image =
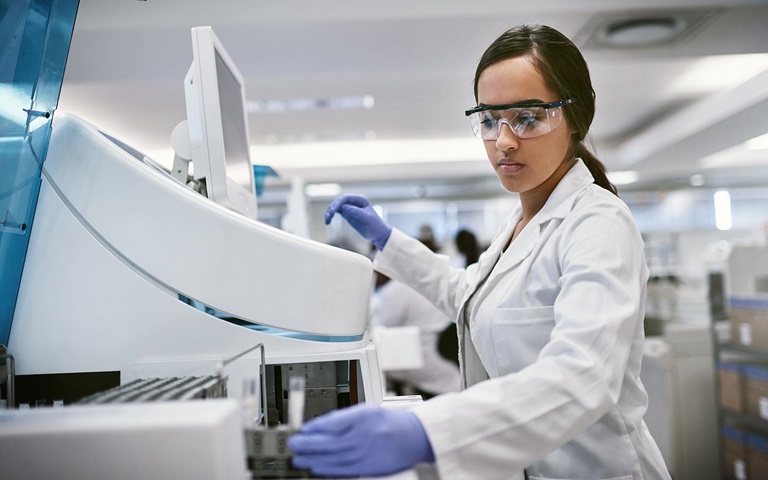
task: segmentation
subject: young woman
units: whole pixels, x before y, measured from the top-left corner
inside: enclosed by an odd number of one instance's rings
[[[519,194],[519,203],[510,213],[506,224],[476,264],[463,269],[452,268],[447,257],[433,254],[418,242],[384,224],[362,195],[336,198],[326,213],[326,223],[337,213],[378,247],[375,269],[411,286],[457,320],[463,392],[439,396],[410,410],[388,410],[372,406],[352,407],[311,421],[288,443],[295,453],[294,464],[327,475],[379,475],[399,471],[420,462],[435,462],[441,479],[647,479],[670,479],[661,455],[643,420],[648,398],[639,378],[643,344],[643,323],[647,276],[642,240],[630,212],[607,179],[603,166],[583,144],[594,115],[594,94],[587,66],[576,46],[559,32],[547,26],[520,26],[503,33],[482,56],[474,79],[477,106],[468,111],[475,133],[483,139],[490,163],[506,190]]]

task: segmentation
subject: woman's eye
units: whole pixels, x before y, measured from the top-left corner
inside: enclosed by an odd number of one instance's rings
[[[486,116],[481,119],[480,124],[482,128],[486,130],[490,130],[496,124],[496,120],[490,116]]]
[[[541,122],[540,113],[533,111],[525,111],[519,113],[517,117],[518,124],[526,128],[533,128],[537,126]]]

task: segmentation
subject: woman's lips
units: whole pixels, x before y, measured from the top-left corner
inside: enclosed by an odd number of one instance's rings
[[[524,166],[523,164],[514,162],[498,162],[498,168],[501,172],[508,173],[516,173],[520,171]]]

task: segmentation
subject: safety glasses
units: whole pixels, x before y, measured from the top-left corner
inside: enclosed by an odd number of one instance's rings
[[[549,103],[539,102],[523,102],[514,104],[498,105],[480,105],[466,111],[465,115],[469,117],[474,134],[484,140],[489,141],[496,141],[500,134],[502,125],[506,124],[517,138],[522,139],[532,138],[548,134],[559,126],[563,122],[562,106],[574,103],[575,99],[566,99]]]

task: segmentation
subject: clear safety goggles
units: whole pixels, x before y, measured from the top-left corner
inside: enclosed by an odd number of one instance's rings
[[[520,139],[532,138],[548,134],[559,126],[563,121],[562,106],[574,103],[575,99],[567,99],[549,103],[537,102],[526,102],[502,105],[480,105],[466,111],[465,115],[469,117],[474,134],[484,140],[491,141],[497,140],[500,134],[502,125],[507,125],[516,137]]]

